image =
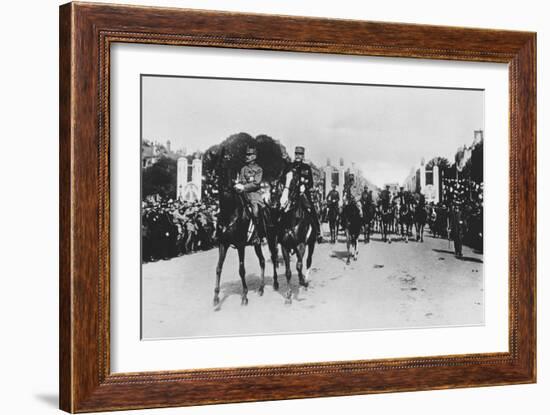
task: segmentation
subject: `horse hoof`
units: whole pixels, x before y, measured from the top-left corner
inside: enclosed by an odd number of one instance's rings
[[[259,296],[263,296],[264,292],[264,287],[260,287],[258,291],[259,295]]]
[[[276,292],[277,291],[279,290],[279,286],[278,282],[276,282],[273,284],[273,288]]]
[[[213,301],[213,305],[216,306],[218,306],[220,302],[219,297],[214,297]]]
[[[286,293],[285,298],[285,303],[286,305],[290,305],[292,302],[292,294],[290,290]]]
[[[243,297],[241,301],[241,305],[243,306],[247,306],[248,304],[248,298],[244,297]]]
[[[309,286],[309,282],[305,280],[302,280],[298,283],[305,288],[307,288]]]

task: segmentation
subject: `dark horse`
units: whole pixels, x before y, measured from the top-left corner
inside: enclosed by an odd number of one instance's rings
[[[400,203],[398,208],[399,216],[399,223],[401,236],[404,241],[408,243],[410,233],[411,234],[413,219],[413,213],[410,201],[405,201],[404,203]]]
[[[374,220],[375,214],[375,207],[371,199],[367,199],[365,200],[361,200],[362,212],[363,227],[364,237],[364,242],[369,244],[370,240],[371,228]]]
[[[290,267],[290,255],[295,252],[297,258],[296,265],[300,285],[307,288],[309,284],[307,280],[312,262],[312,258],[315,247],[316,239],[313,214],[306,208],[305,199],[306,195],[295,192],[289,205],[280,212],[280,218],[278,228],[278,235],[277,239],[281,246],[282,253],[285,264],[285,271],[287,282],[287,289],[285,300],[287,304],[291,303],[292,292],[290,286],[290,282],[292,274]],[[306,246],[308,249],[308,253],[306,263],[306,277],[303,273],[303,261],[305,254]],[[274,277],[274,286],[277,284],[276,274]]]
[[[382,241],[390,243],[392,242],[391,235],[389,234],[395,217],[395,212],[394,205],[389,201],[382,201],[380,208],[381,232]]]
[[[428,211],[422,199],[414,208],[414,220],[416,235],[416,241],[424,242],[423,238],[424,228],[427,221],[428,215]]]
[[[238,193],[233,187],[232,181],[233,177],[231,169],[226,167],[228,159],[223,148],[218,161],[217,170],[219,193],[220,213],[218,219],[217,232],[219,247],[219,257],[216,269],[216,279],[213,302],[215,306],[219,305],[220,280],[224,261],[229,247],[232,246],[236,248],[238,252],[239,262],[239,273],[241,280],[243,289],[241,299],[241,305],[247,305],[248,301],[247,294],[248,290],[245,277],[245,269],[244,265],[245,255],[245,247],[251,244],[249,230],[251,227],[252,216],[242,193]],[[253,245],[261,267],[261,284],[259,290],[259,295],[263,294],[265,282],[264,280],[265,262],[260,243]],[[258,232],[257,228],[253,232]]]
[[[342,212],[342,225],[345,230],[346,235],[347,257],[346,265],[350,263],[351,253],[350,247],[353,247],[354,252],[353,255],[354,260],[357,260],[358,251],[357,248],[357,241],[361,232],[362,226],[362,220],[361,213],[355,201],[351,198],[344,206]]]
[[[330,243],[334,244],[337,240],[339,224],[339,208],[337,203],[328,206],[328,214],[327,214],[330,231]]]

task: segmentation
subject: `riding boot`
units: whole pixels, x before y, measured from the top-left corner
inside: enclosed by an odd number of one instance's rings
[[[247,240],[250,239],[250,244],[256,245],[261,243],[261,227],[259,217],[259,207],[257,206],[251,205],[249,211],[250,217],[254,228],[251,236],[250,233],[251,229],[249,227],[249,233],[247,236]]]

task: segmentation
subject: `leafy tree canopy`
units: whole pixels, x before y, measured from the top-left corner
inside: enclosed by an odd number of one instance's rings
[[[176,198],[177,176],[177,161],[163,156],[158,162],[151,166],[144,169],[142,173],[142,197],[144,198],[150,195],[158,194],[167,198]]]
[[[222,149],[225,149],[226,155],[228,156],[227,167],[237,171],[244,166],[246,150],[247,146],[252,146],[256,148],[258,153],[257,162],[262,168],[264,172],[264,180],[273,180],[278,179],[289,159],[286,149],[280,142],[267,135],[262,134],[254,138],[247,133],[242,132],[230,136],[220,143],[210,147],[205,153],[203,159],[203,169],[207,174],[215,170],[217,161]]]

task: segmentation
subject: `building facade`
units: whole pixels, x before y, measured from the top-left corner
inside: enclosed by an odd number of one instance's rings
[[[359,198],[364,186],[367,185],[370,190],[376,190],[363,175],[362,171],[353,163],[346,165],[343,158],[340,158],[337,166],[331,165],[331,160],[327,158],[327,162],[322,170],[324,173],[324,198],[332,189],[332,185],[335,184],[340,195],[340,203],[342,203],[343,199],[342,197],[346,181],[350,174],[353,174],[354,178],[354,184],[352,187],[352,192],[356,198]]]
[[[199,153],[197,153],[191,158],[184,156],[179,157],[177,161],[177,199],[190,202],[200,201],[202,198],[202,160]]]

